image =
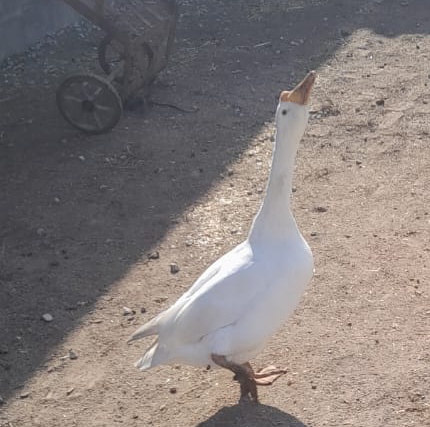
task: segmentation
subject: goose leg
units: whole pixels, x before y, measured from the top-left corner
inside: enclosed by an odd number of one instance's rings
[[[239,382],[241,391],[241,399],[246,398],[250,395],[252,400],[258,404],[257,384],[254,376],[254,372],[250,364],[246,363],[241,365],[228,361],[225,357],[220,355],[212,354],[211,357],[214,363],[221,367],[225,368],[231,371],[235,374],[234,379]]]

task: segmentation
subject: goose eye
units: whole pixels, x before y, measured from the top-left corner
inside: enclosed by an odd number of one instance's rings
[[[285,109],[283,110],[282,111],[282,115],[287,115],[287,110]]]

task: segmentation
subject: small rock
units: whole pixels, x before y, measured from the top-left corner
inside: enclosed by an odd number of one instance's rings
[[[54,398],[54,394],[52,390],[51,390],[46,394],[45,399],[48,400],[52,400]]]
[[[147,312],[145,311],[147,311],[145,307],[142,306],[140,309],[140,313],[143,314]]]
[[[350,36],[351,34],[351,32],[349,30],[345,29],[341,29],[340,28],[339,33],[341,37],[345,37],[345,38]]]
[[[314,237],[317,236],[317,232],[312,232],[311,231],[310,236]]]
[[[177,392],[177,388],[175,387],[171,387],[169,390],[170,393],[172,394],[176,394]]]
[[[314,391],[317,387],[316,385],[312,385],[311,387]]]
[[[30,396],[30,392],[24,392],[22,393],[18,396],[22,399],[28,398]]]
[[[4,398],[1,396],[0,397],[0,405],[4,404],[5,402]]]
[[[385,104],[385,100],[383,99],[379,99],[375,101],[376,105],[379,106],[384,106]]]
[[[46,313],[42,315],[42,320],[44,320],[46,322],[52,322],[54,318],[53,317],[50,313]]]
[[[157,251],[155,251],[149,254],[148,255],[148,259],[159,259],[160,255],[159,257],[159,252]]]
[[[71,349],[70,349],[68,353],[68,356],[70,360],[76,360],[78,357],[76,353]]]
[[[8,354],[9,350],[5,347],[4,346],[0,346],[0,355],[3,354],[3,355]]]
[[[127,316],[136,314],[135,310],[133,310],[129,308],[124,306],[123,309],[123,313],[122,311],[123,316]]]
[[[72,387],[66,391],[66,395],[68,396],[72,393],[74,393],[72,392],[76,389],[73,387]]]
[[[179,266],[175,263],[171,263],[170,266],[170,272],[173,274],[175,274],[179,272],[180,271]]]
[[[36,232],[39,237],[42,237],[46,235],[46,233],[45,229],[41,228],[38,228]]]
[[[317,206],[319,207],[315,207],[314,210],[316,212],[322,213],[327,212],[328,209],[327,208],[322,206]]]

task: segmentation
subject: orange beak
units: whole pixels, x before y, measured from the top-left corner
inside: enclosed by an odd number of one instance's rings
[[[311,90],[315,81],[317,76],[315,71],[310,71],[307,75],[292,91],[283,91],[280,95],[279,102],[292,102],[303,105],[307,104],[310,96]]]

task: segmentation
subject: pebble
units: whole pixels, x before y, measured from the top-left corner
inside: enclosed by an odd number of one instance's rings
[[[68,353],[68,356],[70,360],[76,360],[78,357],[76,353],[71,349],[70,349]]]
[[[172,394],[176,394],[177,392],[177,388],[175,387],[171,387],[169,390],[170,393]]]
[[[54,318],[53,317],[50,313],[46,313],[42,315],[42,320],[44,320],[46,322],[52,322]]]
[[[170,272],[173,274],[175,274],[179,272],[180,270],[179,266],[175,263],[171,263],[170,266]]]
[[[159,257],[159,252],[157,251],[155,251],[149,254],[148,255],[148,259],[159,259],[160,255]]]
[[[123,309],[123,313],[122,311],[123,316],[133,315],[136,314],[135,310],[133,310],[129,308],[124,306]]]
[[[22,399],[28,398],[30,396],[30,392],[24,392],[22,393],[21,393],[19,397]]]
[[[316,212],[322,213],[327,212],[328,209],[327,208],[322,206],[317,206],[319,207],[315,207],[314,210]]]
[[[140,309],[140,313],[143,314],[147,312],[145,311],[147,311],[145,307],[142,306]]]
[[[43,237],[46,233],[45,229],[42,228],[38,228],[36,232],[39,237]]]
[[[4,404],[5,402],[4,398],[1,396],[0,397],[0,405]]]

